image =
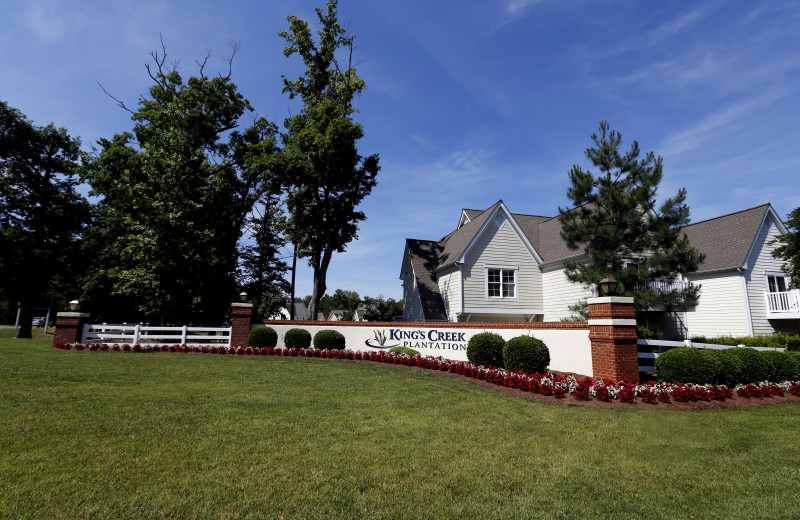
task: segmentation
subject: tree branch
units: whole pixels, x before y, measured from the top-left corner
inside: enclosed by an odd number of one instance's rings
[[[98,82],[98,84],[106,95],[116,102],[118,106],[132,114],[134,114],[134,111],[133,111],[127,107],[123,101],[117,98],[112,95],[104,88],[102,84]]]

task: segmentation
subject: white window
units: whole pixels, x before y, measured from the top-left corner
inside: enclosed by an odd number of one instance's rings
[[[514,300],[517,296],[516,288],[517,284],[517,268],[512,266],[486,266],[487,293],[487,298],[492,299],[498,299],[505,298]]]
[[[780,275],[774,274],[767,274],[768,290],[770,293],[781,292],[787,292],[787,281],[785,276],[781,274]]]

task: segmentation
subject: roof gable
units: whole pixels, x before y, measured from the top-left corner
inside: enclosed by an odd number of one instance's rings
[[[469,252],[481,236],[486,230],[491,222],[496,219],[498,215],[502,214],[515,232],[524,246],[538,265],[542,263],[542,258],[536,250],[513,216],[501,200],[496,203],[487,217],[483,219],[481,226],[471,238],[469,242],[454,262],[462,263]]]

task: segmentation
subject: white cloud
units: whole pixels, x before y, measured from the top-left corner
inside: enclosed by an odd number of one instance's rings
[[[760,95],[732,105],[709,115],[698,121],[690,127],[667,137],[658,149],[662,151],[664,157],[676,156],[696,148],[709,141],[722,142],[723,139],[720,134],[724,134],[727,127],[741,120],[755,111],[771,105],[787,95],[787,90],[780,88],[774,88]]]

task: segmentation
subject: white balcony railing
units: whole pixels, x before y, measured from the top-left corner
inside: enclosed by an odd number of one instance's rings
[[[674,280],[658,279],[649,281],[648,284],[651,288],[660,293],[667,293],[677,291],[681,293],[685,293],[689,290],[691,282],[679,280]]]
[[[790,291],[780,292],[765,292],[767,308],[770,313],[800,313],[800,290],[795,289]]]

